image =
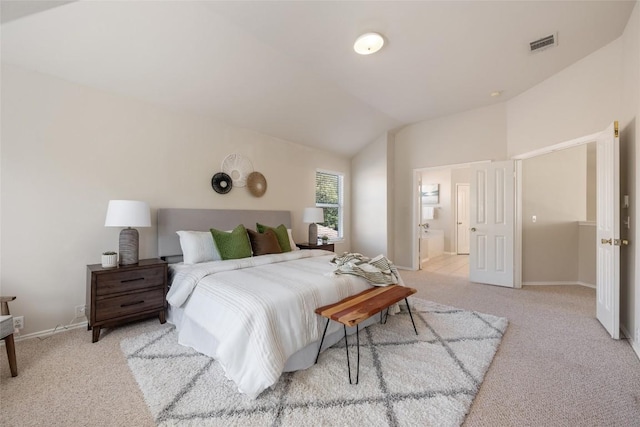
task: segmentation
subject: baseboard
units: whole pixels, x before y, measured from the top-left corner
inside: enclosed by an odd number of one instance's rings
[[[631,339],[629,340],[632,347],[632,348],[636,354],[636,355],[640,361],[640,343],[639,343],[636,341]]]
[[[595,289],[596,285],[578,281],[551,281],[547,282],[523,282],[522,285],[525,286],[550,286],[571,285],[577,285]]]
[[[621,331],[626,339],[627,339],[632,348],[636,354],[639,360],[640,358],[640,343],[634,340],[633,335],[634,334],[629,333],[629,332],[624,325],[620,326]]]
[[[85,321],[84,322],[76,323],[68,325],[61,325],[51,329],[41,331],[23,335],[14,334],[14,341],[18,341],[51,335],[55,333],[59,333],[65,331],[82,327],[86,328],[89,322]],[[2,341],[2,345],[4,345],[4,341]]]

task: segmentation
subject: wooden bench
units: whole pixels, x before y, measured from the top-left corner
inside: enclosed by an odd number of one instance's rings
[[[315,310],[316,314],[327,318],[315,363],[317,363],[328,326],[330,320],[343,324],[349,376],[349,383],[352,384],[349,358],[346,326],[352,327],[356,325],[357,349],[357,369],[356,384],[358,384],[359,376],[359,323],[380,312],[382,322],[382,312],[386,309],[387,315],[390,306],[404,299],[412,322],[415,333],[418,334],[408,301],[407,297],[417,292],[416,289],[399,285],[390,285],[388,286],[371,288],[352,296],[346,298],[336,303],[320,307]],[[386,323],[386,319],[381,323]]]

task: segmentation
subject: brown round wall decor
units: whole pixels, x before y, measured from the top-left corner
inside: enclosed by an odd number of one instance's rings
[[[267,183],[265,177],[259,172],[253,172],[250,173],[247,177],[246,184],[249,191],[252,195],[256,197],[260,197],[264,195],[267,189]]]
[[[211,182],[212,187],[217,193],[221,194],[225,194],[229,192],[232,188],[233,184],[230,176],[223,172],[218,172],[212,177]]]

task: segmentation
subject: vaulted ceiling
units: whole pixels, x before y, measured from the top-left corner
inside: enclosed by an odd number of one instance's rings
[[[1,61],[63,79],[251,129],[291,141],[350,156],[382,134],[416,122],[502,102],[517,95],[621,36],[636,1],[236,1],[101,1],[17,2],[2,0]],[[353,51],[353,43],[359,35],[372,30],[384,35],[386,44],[376,55],[360,56]],[[529,41],[557,33],[558,45],[537,53],[529,53]],[[494,91],[502,92],[498,98],[489,96]]]

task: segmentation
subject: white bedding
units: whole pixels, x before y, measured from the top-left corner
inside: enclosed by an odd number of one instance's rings
[[[253,398],[277,382],[289,357],[320,338],[324,322],[314,311],[318,307],[332,303],[371,287],[365,279],[350,275],[334,277],[330,274],[336,267],[328,261],[335,255],[331,252],[316,250],[306,250],[234,260],[217,261],[188,266],[173,266],[173,280],[167,299],[173,310],[181,315],[171,317],[179,332],[179,341],[217,359],[230,379],[236,383],[239,391]],[[211,342],[199,342],[204,332]]]

